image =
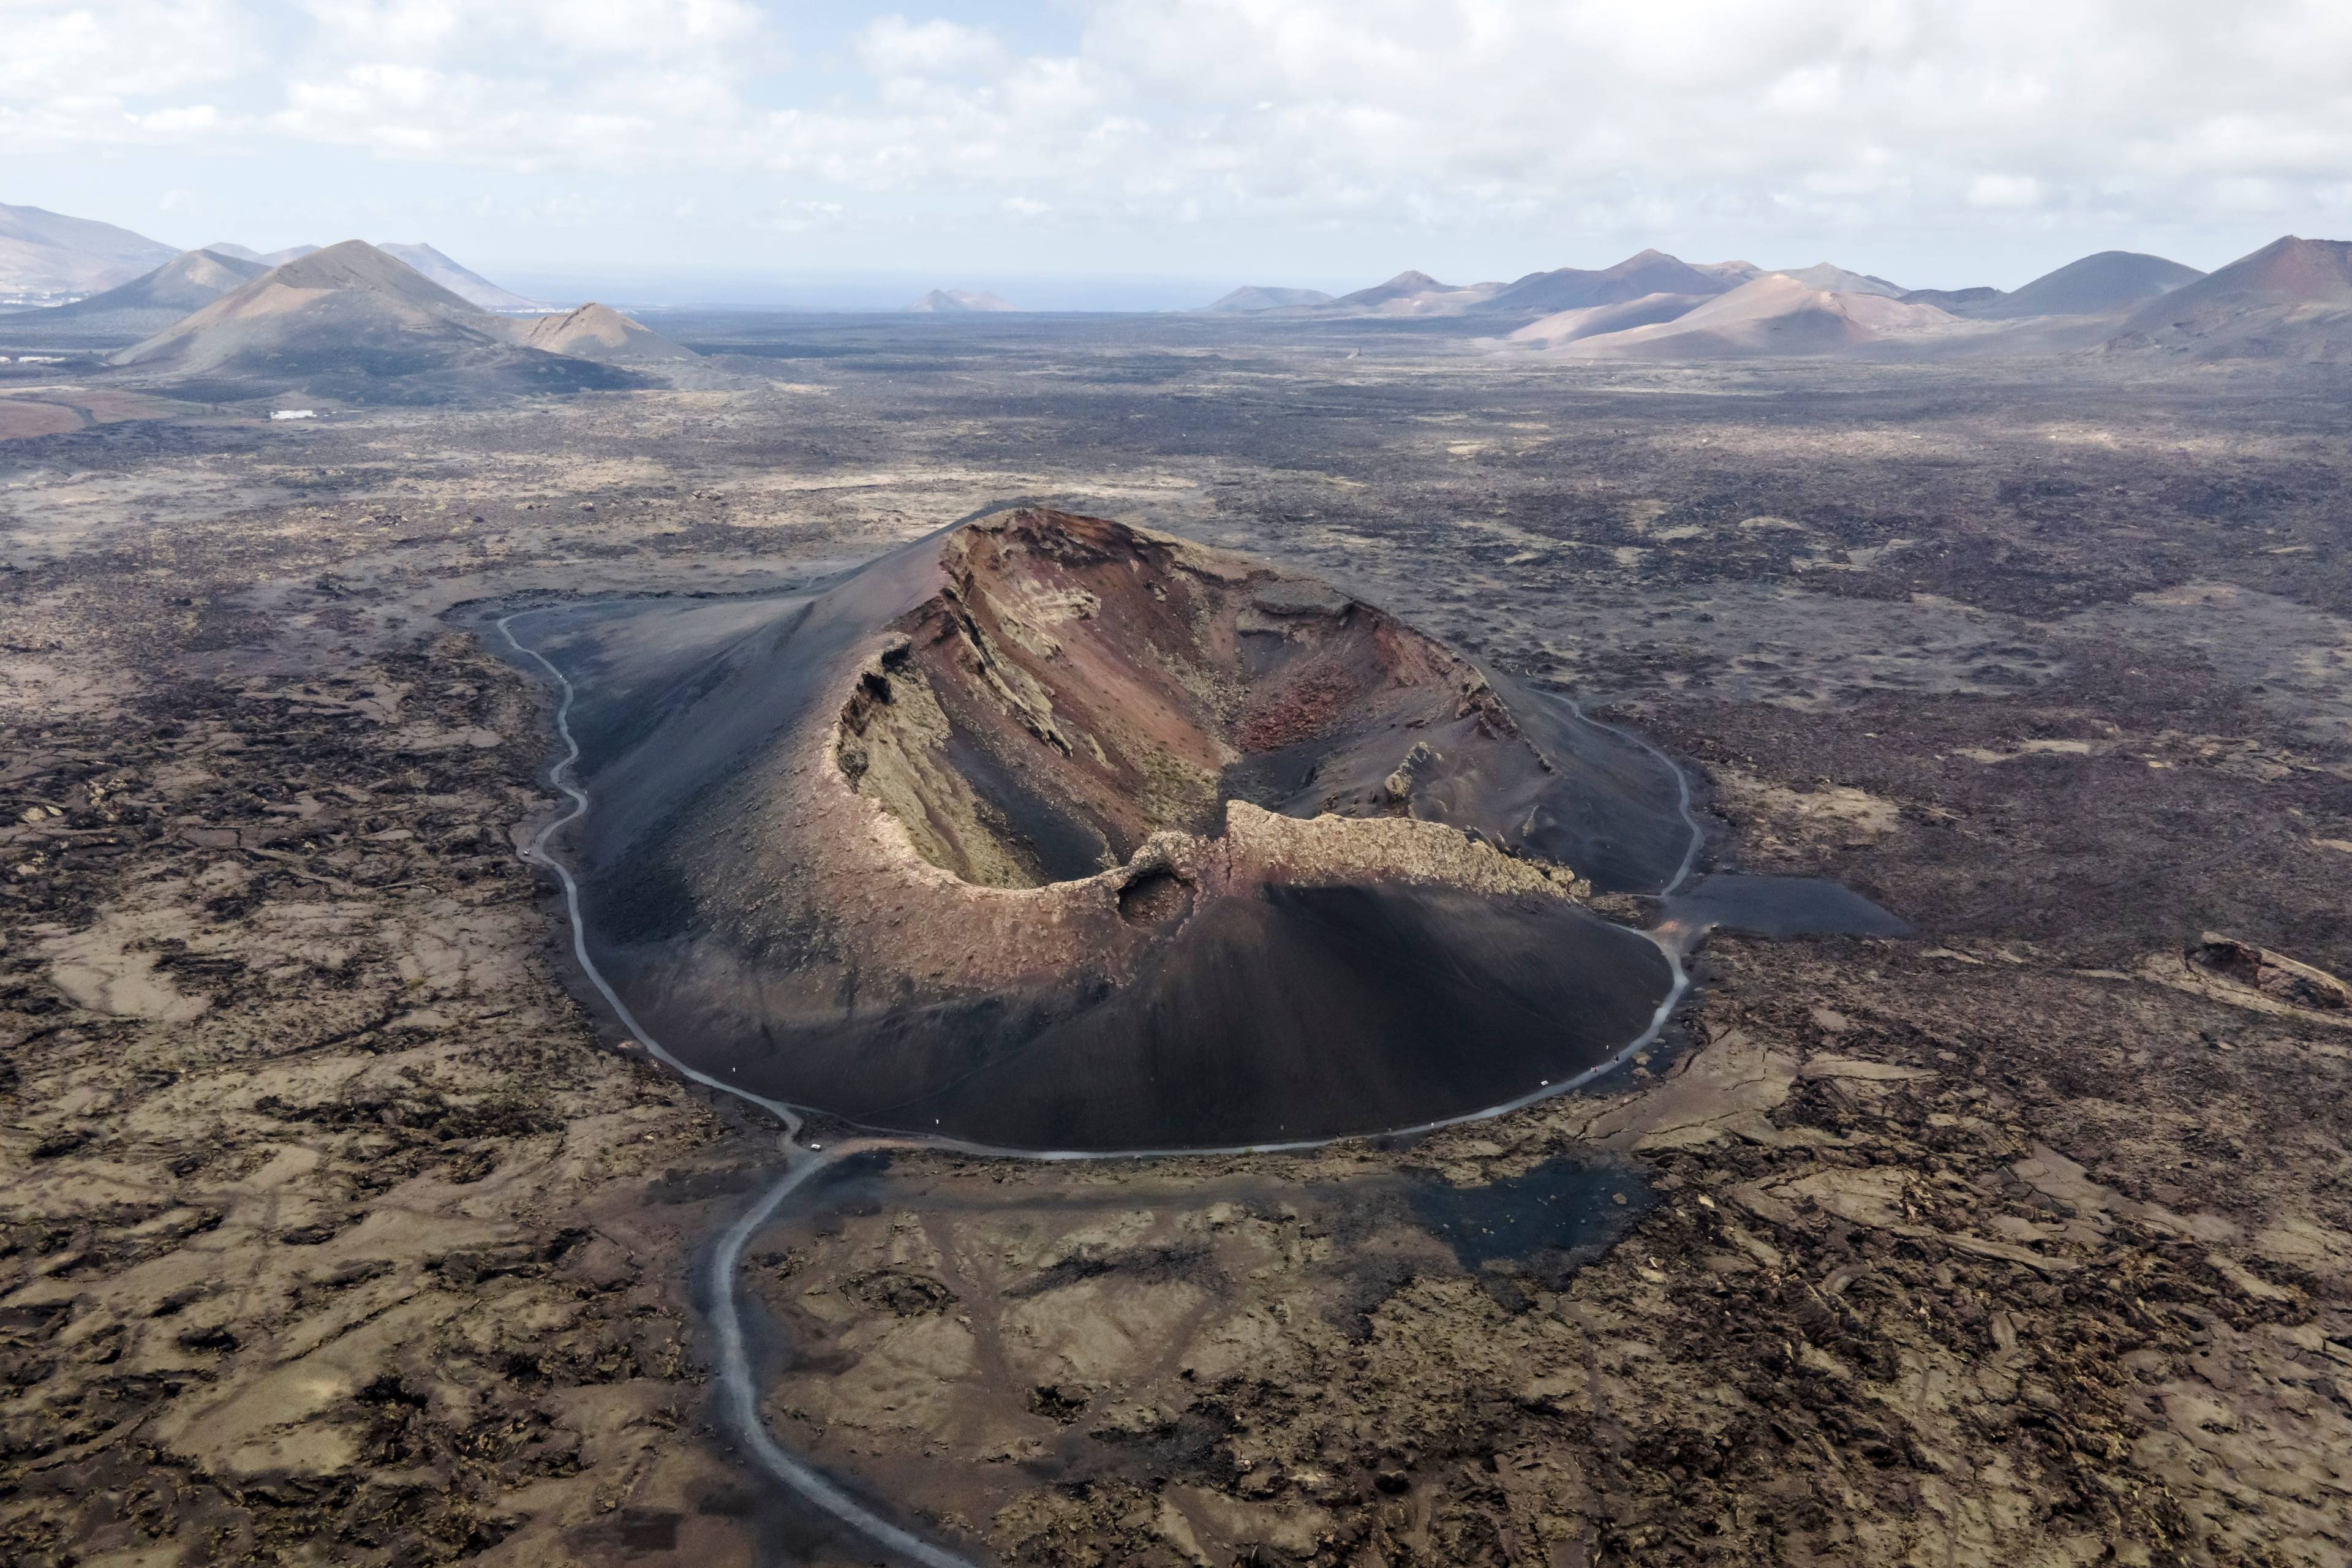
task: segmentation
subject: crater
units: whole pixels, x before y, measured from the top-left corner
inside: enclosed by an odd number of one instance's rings
[[[1568,1081],[1651,1029],[1677,977],[1658,945],[1586,907],[1593,889],[1657,893],[1678,878],[1694,847],[1680,779],[1658,754],[1548,693],[1525,689],[1331,584],[1111,520],[1028,508],[949,528],[811,593],[755,603],[593,606],[550,614],[540,637],[581,693],[569,716],[591,805],[573,838],[585,950],[631,1016],[696,1068],[754,1092],[869,1126],[1030,1150],[1227,1147],[1394,1130],[1474,1112]]]
[[[1177,539],[1102,520],[1035,510],[971,525],[942,548],[946,586],[893,626],[894,639],[843,709],[838,757],[845,774],[898,819],[922,857],[970,883],[1023,888],[1085,877],[1124,864],[1158,831],[1218,834],[1229,799],[1291,816],[1447,816],[1449,795],[1515,748],[1523,765],[1541,765],[1484,674],[1440,644],[1338,590]]]

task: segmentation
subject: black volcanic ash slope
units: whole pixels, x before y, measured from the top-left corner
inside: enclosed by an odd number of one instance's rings
[[[1586,886],[1656,889],[1675,877],[1690,842],[1672,771],[1648,752],[1535,694],[1513,690],[1403,624],[1320,583],[1104,520],[1029,510],[962,526],[883,558],[818,595],[765,604],[553,614],[522,624],[586,693],[572,714],[593,802],[575,844],[592,952],[635,1015],[673,1050],[736,1084],[870,1124],[1025,1148],[1167,1148],[1266,1142],[1412,1125],[1497,1104],[1575,1075],[1643,1032],[1673,983],[1658,948],[1583,907]]]

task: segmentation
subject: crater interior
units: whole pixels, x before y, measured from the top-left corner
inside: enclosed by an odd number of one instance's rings
[[[1025,510],[961,530],[941,552],[948,585],[895,625],[896,637],[843,709],[837,760],[845,776],[898,819],[923,857],[971,883],[1021,888],[1076,878],[1124,864],[1158,830],[1215,835],[1232,798],[1290,816],[1447,816],[1452,790],[1499,749],[1527,750],[1512,716],[1475,666],[1388,615],[1332,588],[1162,534],[1068,513]]]

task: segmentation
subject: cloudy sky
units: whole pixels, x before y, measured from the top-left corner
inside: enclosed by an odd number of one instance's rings
[[[2016,283],[2093,248],[2150,249],[2209,268],[2283,233],[2352,236],[2352,4],[2345,0],[1075,0],[885,7],[708,0],[0,0],[0,199],[107,219],[175,244],[425,238],[482,269],[538,278],[641,279],[641,294],[748,291],[760,279],[1003,284],[1033,303],[1185,303],[1198,281],[1358,286],[1412,266],[1457,281],[1610,262],[1641,247],[1788,267],[1826,258],[1923,288]]]

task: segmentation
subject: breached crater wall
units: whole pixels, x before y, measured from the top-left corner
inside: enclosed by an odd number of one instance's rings
[[[964,528],[940,549],[948,585],[893,627],[898,635],[860,678],[842,714],[837,762],[856,788],[896,816],[923,857],[970,882],[1020,888],[1082,877],[1125,863],[1157,830],[1216,835],[1229,798],[1288,815],[1406,816],[1417,804],[1443,821],[1447,790],[1477,773],[1544,767],[1483,675],[1467,661],[1386,615],[1319,584],[1284,577],[1224,552],[1102,520],[1025,510]],[[1446,738],[1443,751],[1422,736],[1433,726]]]

